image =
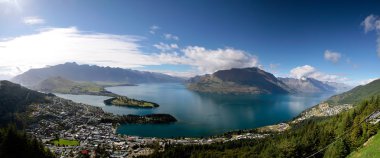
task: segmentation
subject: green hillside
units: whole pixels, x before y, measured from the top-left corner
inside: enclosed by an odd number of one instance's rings
[[[344,93],[336,95],[327,100],[328,103],[332,105],[345,104],[350,104],[357,103],[365,99],[367,99],[371,96],[380,94],[380,79],[378,79],[366,85],[364,85],[356,87],[353,89]]]
[[[44,80],[34,87],[32,88],[34,89],[46,92],[56,93],[71,94],[81,94],[96,95],[113,96],[113,94],[112,93],[105,90],[104,87],[95,83],[87,82],[76,82],[57,76],[59,77],[54,77]]]
[[[3,158],[52,158],[57,157],[52,153],[46,148],[44,146],[39,140],[28,135],[23,131],[18,130],[13,126],[11,125],[5,128],[0,128],[0,157]]]
[[[55,156],[49,151],[45,149],[40,141],[25,134],[25,132],[17,129],[17,128],[21,129],[24,127],[24,123],[25,119],[23,114],[27,109],[30,104],[39,103],[45,103],[49,102],[48,95],[34,91],[8,81],[0,81],[0,157],[3,158],[27,157],[34,158],[43,158],[47,157],[50,158]]]
[[[22,85],[11,83],[13,82],[5,81],[0,81],[0,127],[4,127],[6,125],[11,121],[14,121],[16,124],[20,119],[18,113],[23,112],[26,110],[27,106],[33,103],[37,103],[48,102],[46,98],[47,95],[42,93],[36,92],[21,86]]]
[[[350,158],[371,158],[380,157],[380,134],[378,131],[378,134],[377,134],[371,138],[364,144],[362,148],[359,149],[359,150],[352,153],[347,157]]]

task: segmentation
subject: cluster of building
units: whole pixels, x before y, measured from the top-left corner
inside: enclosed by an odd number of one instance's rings
[[[286,130],[290,129],[290,125],[287,123],[278,123],[280,124],[270,125],[258,128],[258,130],[260,133],[264,133],[268,132],[266,133],[275,132],[282,132]]]
[[[236,135],[234,136],[230,139],[226,141],[231,141],[243,139],[258,139],[263,138],[267,136],[269,136],[269,134],[262,134],[248,133],[244,133],[246,134]]]
[[[236,135],[231,138],[217,137],[219,138],[191,138],[175,139],[149,138],[134,136],[121,135],[116,133],[116,128],[119,124],[106,123],[101,120],[105,118],[111,119],[118,116],[104,112],[101,108],[93,106],[82,104],[56,97],[52,97],[50,103],[38,104],[31,105],[28,111],[30,118],[29,123],[28,133],[38,138],[54,153],[59,157],[78,157],[82,155],[94,157],[98,154],[105,153],[110,157],[133,157],[152,154],[156,150],[160,151],[164,150],[166,145],[171,144],[182,144],[186,145],[203,144],[209,144],[217,142],[226,142],[241,139],[251,139],[262,138],[266,136],[265,134],[259,134],[247,133],[240,135]],[[53,140],[60,140],[77,141],[80,145],[56,144],[52,143]]]
[[[335,105],[333,106],[328,103],[321,103],[316,106],[302,113],[301,114],[297,119],[293,121],[293,123],[297,123],[301,121],[312,117],[316,117],[331,116],[336,115],[343,111],[345,111],[350,109],[353,107],[352,104],[347,104]]]
[[[380,122],[380,111],[376,111],[374,112],[368,117],[366,121],[371,123],[372,124],[378,124],[376,123]]]

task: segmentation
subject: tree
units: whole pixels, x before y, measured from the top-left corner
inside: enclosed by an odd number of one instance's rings
[[[328,148],[324,155],[324,158],[342,158],[346,157],[346,156],[349,152],[345,143],[342,139],[338,139],[335,143]]]

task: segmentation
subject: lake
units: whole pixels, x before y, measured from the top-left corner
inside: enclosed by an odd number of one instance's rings
[[[177,123],[162,125],[147,125],[125,124],[121,125],[117,130],[118,133],[123,134],[150,137],[162,137],[166,138],[177,137],[200,137],[216,135],[233,130],[246,129],[254,128],[278,123],[287,121],[298,115],[302,111],[324,100],[333,95],[332,93],[326,94],[281,95],[255,95],[211,94],[202,94],[188,90],[183,84],[169,83],[163,84],[143,84],[135,86],[108,87],[107,90],[120,95],[124,95],[133,98],[158,103],[160,107],[153,109],[140,109],[105,105],[102,101],[110,97],[97,96],[57,94],[58,96],[78,102],[101,107],[104,111],[116,114],[135,114],[140,115],[154,113],[165,113],[170,114],[179,119]]]

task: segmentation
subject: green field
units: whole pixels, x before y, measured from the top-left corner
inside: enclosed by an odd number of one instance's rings
[[[351,158],[371,158],[380,157],[380,133],[378,133],[370,139],[368,141],[364,146],[357,151],[353,152],[348,156],[346,157]]]
[[[52,143],[57,146],[63,146],[61,145],[70,146],[78,146],[80,145],[79,141],[75,140],[60,139],[58,140],[53,140]]]

